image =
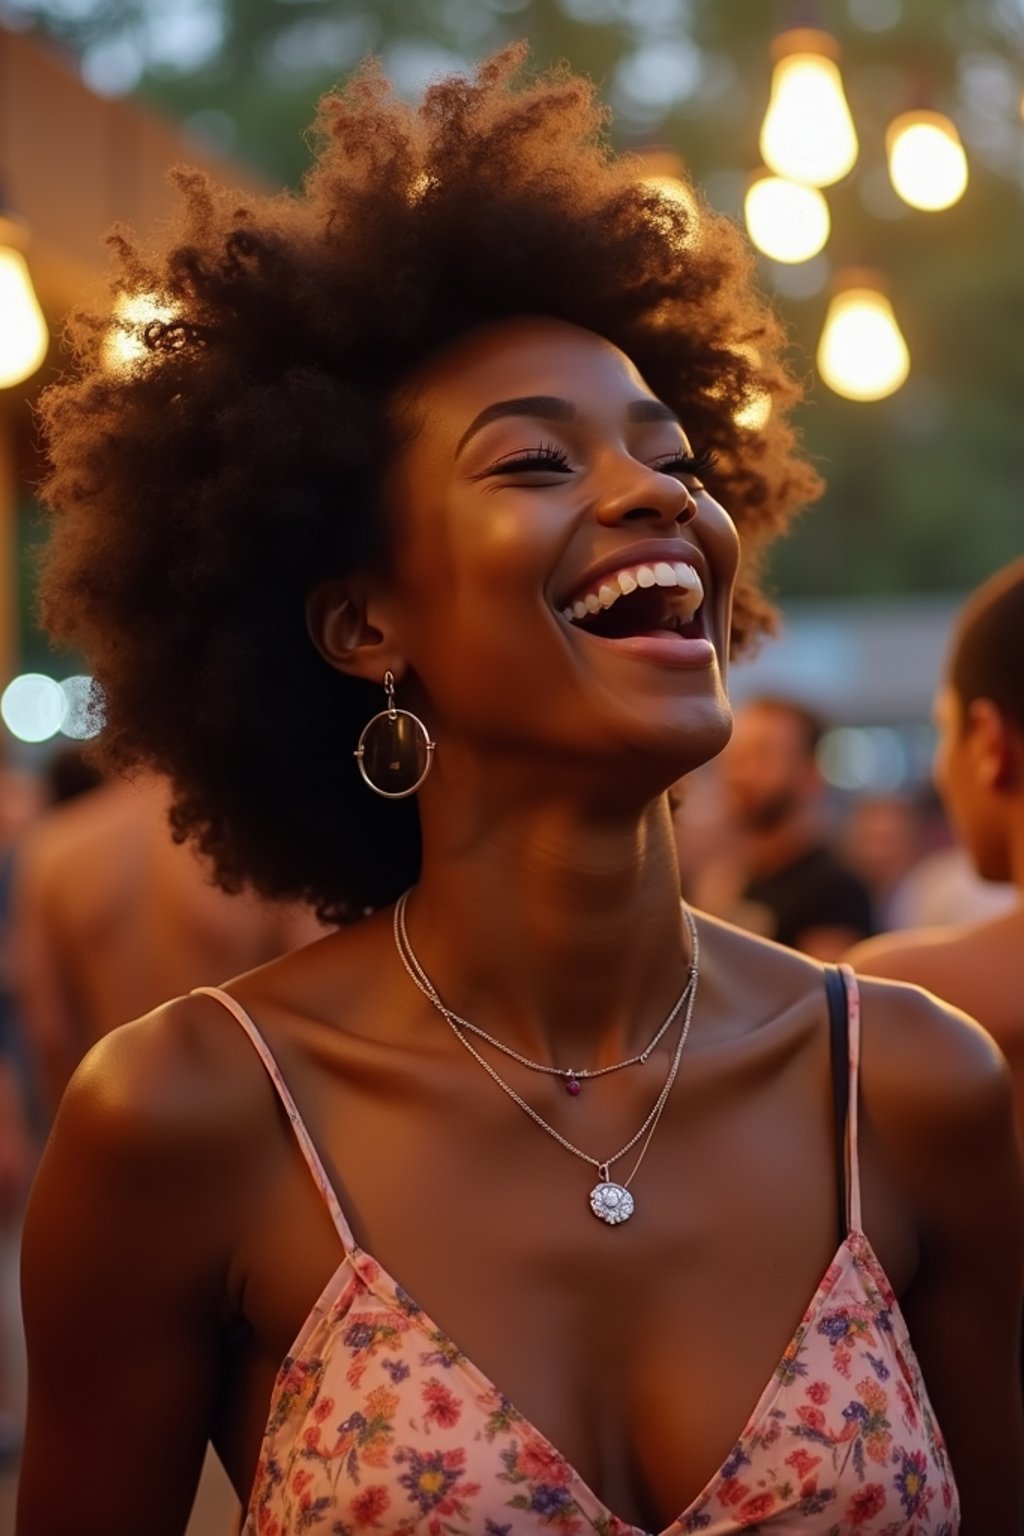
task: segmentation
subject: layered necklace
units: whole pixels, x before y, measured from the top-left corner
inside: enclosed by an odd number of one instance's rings
[[[646,1154],[676,1078],[693,1015],[699,977],[699,944],[696,926],[687,906],[681,907],[692,947],[686,983],[663,1023],[643,1051],[626,1059],[598,1069],[564,1069],[531,1060],[451,1010],[445,1003],[416,956],[408,936],[405,915],[410,891],[404,892],[394,908],[393,929],[396,950],[410,979],[446,1021],[459,1042],[513,1102],[565,1149],[598,1171],[598,1182],[589,1193],[589,1206],[595,1216],[613,1226],[628,1220],[635,1210],[635,1199],[629,1189]],[[579,1096],[583,1082],[645,1061],[682,1011],[681,1026],[664,1084],[643,1123],[626,1144],[608,1158],[597,1158],[580,1149],[544,1120],[478,1051],[467,1035],[471,1033],[529,1069],[562,1078],[568,1093]],[[640,1143],[640,1151],[628,1176],[621,1184],[611,1178],[611,1167]]]

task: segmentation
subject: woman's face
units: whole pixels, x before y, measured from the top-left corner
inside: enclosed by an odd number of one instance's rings
[[[600,774],[626,759],[655,765],[659,788],[719,750],[729,736],[730,716],[723,686],[739,540],[728,514],[704,491],[685,428],[651,392],[628,359],[604,338],[566,323],[531,317],[481,327],[435,357],[403,391],[399,406],[415,427],[384,485],[393,528],[393,566],[380,606],[439,745],[438,760],[460,747],[485,753],[489,762],[542,759],[547,780],[595,766]],[[412,699],[410,677],[398,698]]]

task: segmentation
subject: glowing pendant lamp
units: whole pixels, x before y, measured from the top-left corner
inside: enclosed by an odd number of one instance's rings
[[[822,193],[815,188],[774,176],[762,176],[754,180],[747,192],[744,205],[745,222],[751,239],[757,248],[774,260],[785,263],[798,263],[810,259],[824,247],[830,232],[831,224],[828,206]]]
[[[34,289],[28,266],[22,253],[27,233],[20,222],[0,212],[0,388],[16,386],[36,372],[45,358],[49,343],[48,328]]]
[[[891,304],[881,286],[877,274],[859,268],[839,274],[817,350],[817,368],[825,383],[836,393],[851,400],[868,402],[884,399],[900,388],[909,375],[910,355]]]
[[[897,193],[911,206],[926,211],[937,211],[953,206],[964,193],[968,180],[968,163],[955,124],[946,116],[936,111],[922,109],[904,113],[893,121],[887,130],[886,139],[890,176]]]
[[[766,165],[780,177],[820,188],[838,181],[852,169],[858,155],[858,142],[838,66],[839,48],[831,35],[818,29],[800,28],[781,33],[772,45],[775,62],[769,104],[760,134],[761,153]]]

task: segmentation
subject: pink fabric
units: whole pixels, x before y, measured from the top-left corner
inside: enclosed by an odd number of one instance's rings
[[[238,1019],[264,1062],[337,1228],[344,1256],[279,1370],[242,1536],[287,1536],[308,1530],[326,1536],[543,1536],[645,1536],[638,1528],[612,1514],[565,1460],[372,1258],[357,1247],[319,1157],[265,1041],[239,1003],[221,991],[203,988]],[[849,1230],[724,1466],[661,1536],[731,1536],[744,1530],[792,1536],[957,1536],[959,1507],[950,1464],[896,1298],[862,1228],[857,1133],[859,1017],[856,981],[847,973],[850,1007]]]

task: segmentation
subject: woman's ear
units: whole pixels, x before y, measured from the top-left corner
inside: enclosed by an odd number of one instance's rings
[[[371,579],[352,578],[321,583],[310,592],[306,602],[306,627],[313,644],[330,666],[345,674],[380,683],[388,669],[399,679],[406,670],[406,660],[397,643],[386,613],[386,606]]]

